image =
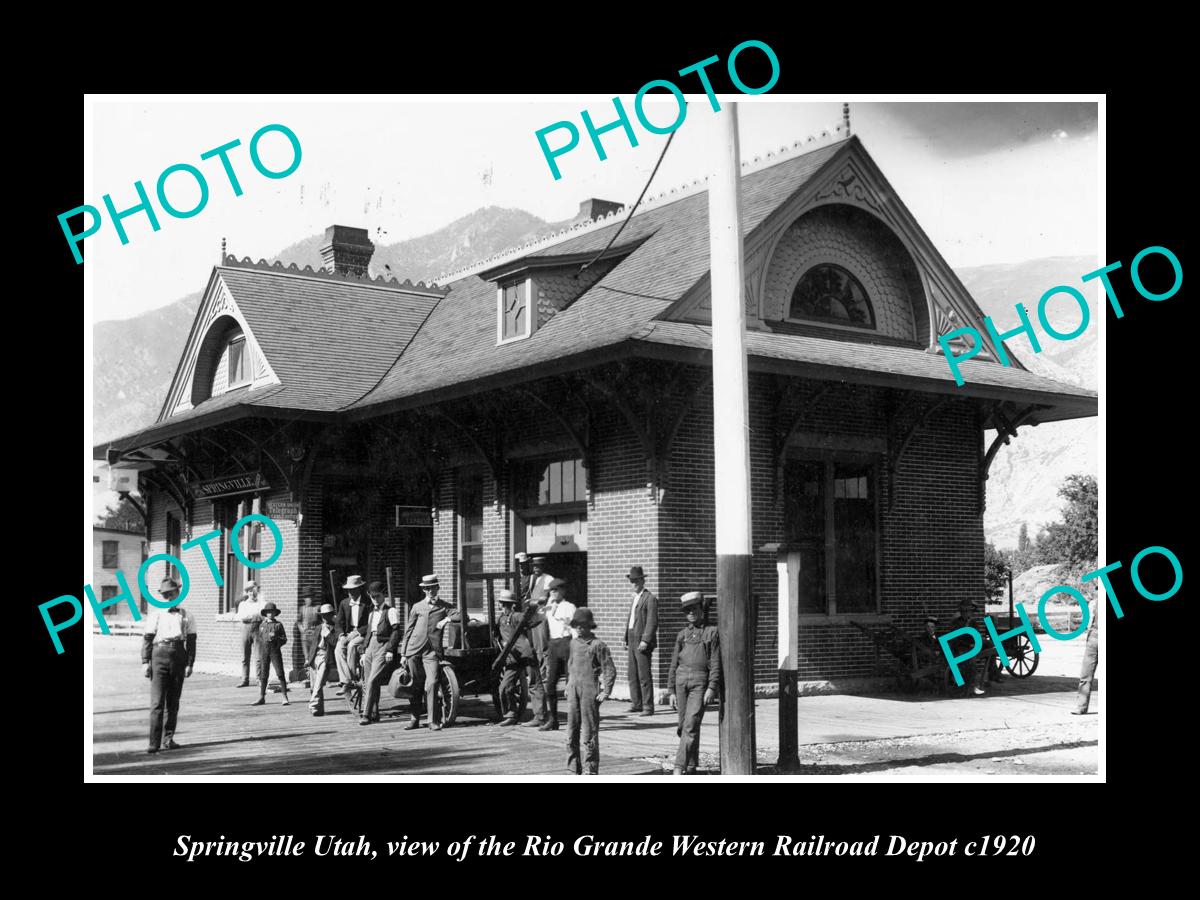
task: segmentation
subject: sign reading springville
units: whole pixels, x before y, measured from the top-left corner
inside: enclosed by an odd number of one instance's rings
[[[195,498],[211,498],[268,489],[270,485],[259,471],[224,476],[191,483],[189,487]]]

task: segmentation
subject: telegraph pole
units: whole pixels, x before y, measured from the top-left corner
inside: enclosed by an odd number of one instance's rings
[[[756,772],[753,689],[753,613],[751,593],[751,520],[747,360],[745,346],[744,267],[740,194],[740,160],[737,103],[728,103],[715,115],[716,127],[708,195],[709,208],[713,381],[718,618],[725,695],[720,730],[721,774],[746,775]]]

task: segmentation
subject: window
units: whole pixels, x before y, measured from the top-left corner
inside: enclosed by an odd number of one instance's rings
[[[242,599],[244,586],[247,580],[254,578],[254,570],[242,563],[233,551],[232,531],[233,525],[249,511],[245,502],[230,501],[225,504],[221,519],[222,543],[225,551],[222,577],[225,582],[223,612],[236,612],[237,606]],[[261,559],[263,526],[258,522],[252,522],[242,527],[239,533],[242,554],[246,559],[257,562]]]
[[[181,519],[168,511],[166,521],[166,553],[176,559],[181,559]],[[165,561],[165,577],[178,579],[179,575],[174,565]]]
[[[115,569],[119,567],[119,542],[106,540],[102,542],[102,566],[106,569]]]
[[[500,286],[498,290],[499,321],[498,328],[498,344],[527,337],[532,333],[533,327],[531,320],[531,298],[533,287],[531,279],[526,279],[506,285]]]
[[[787,462],[784,475],[784,510],[785,540],[796,546],[800,554],[800,612],[821,614],[873,613],[878,609],[878,583],[876,477],[876,464],[872,459],[826,458],[819,459],[794,459]]]
[[[846,270],[839,266],[831,264],[822,264],[810,268],[802,277],[793,292],[788,318],[821,321],[840,325],[875,329],[875,321],[872,307],[860,282]]]
[[[461,562],[467,610],[482,612],[484,608],[484,585],[482,581],[467,579],[467,574],[483,573],[483,527],[484,507],[482,474],[478,472],[462,472],[459,479],[459,501]]]
[[[563,504],[576,504],[587,503],[587,476],[582,459],[565,459],[531,464],[516,473],[516,505],[518,509],[526,509]]]
[[[235,387],[244,383],[249,380],[247,372],[246,359],[246,343],[243,335],[230,341],[228,348],[228,368],[227,389]]]
[[[106,602],[115,598],[118,593],[118,586],[105,585],[101,587],[101,598],[102,602]]]

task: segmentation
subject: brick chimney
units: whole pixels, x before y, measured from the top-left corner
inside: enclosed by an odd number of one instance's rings
[[[333,225],[325,230],[325,243],[320,250],[326,270],[334,273],[361,277],[367,273],[368,265],[373,255],[374,246],[369,237],[366,229],[337,225]]]
[[[624,204],[595,198],[591,198],[580,202],[579,209],[576,220],[594,220],[622,208]]]

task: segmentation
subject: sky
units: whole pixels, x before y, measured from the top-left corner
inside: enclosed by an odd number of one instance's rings
[[[407,97],[383,100],[232,98],[223,100],[93,99],[87,203],[102,209],[106,192],[119,211],[138,203],[133,183],[140,179],[152,199],[160,172],[177,163],[193,164],[205,175],[210,193],[206,207],[190,219],[171,218],[155,202],[161,228],[155,233],[141,212],[124,220],[130,243],[122,246],[109,219],[83,246],[93,283],[90,320],[127,318],[203,289],[223,239],[237,256],[266,257],[335,223],[367,228],[375,243],[392,243],[432,232],[483,206],[521,208],[550,222],[573,218],[581,200],[596,197],[631,204],[645,184],[668,138],[645,131],[633,116],[633,97],[622,96],[640,145],[632,147],[619,129],[602,136],[608,159],[599,161],[581,124],[580,110],[588,108],[597,126],[615,118],[611,96],[506,100]],[[950,265],[961,267],[1053,256],[1097,254],[1098,166],[1096,103],[869,102],[851,98],[851,126]],[[799,102],[796,97],[766,95],[738,98],[742,160],[750,160],[841,123],[842,102]],[[688,97],[687,113],[650,188],[651,195],[705,176],[715,116],[703,94]],[[286,124],[300,140],[303,158],[293,174],[275,181],[258,174],[248,156],[249,139],[261,126]],[[573,121],[582,133],[580,145],[557,159],[563,177],[555,181],[536,140],[535,131],[562,120]],[[217,159],[201,161],[200,154],[236,139],[242,143],[228,155],[245,193],[235,197]],[[169,198],[180,210],[192,207],[200,195],[189,175],[176,173],[167,181]],[[282,170],[292,158],[287,140],[275,132],[260,143],[264,165]],[[646,103],[649,120],[665,124],[677,113],[674,100]],[[555,147],[565,132],[547,136]]]

